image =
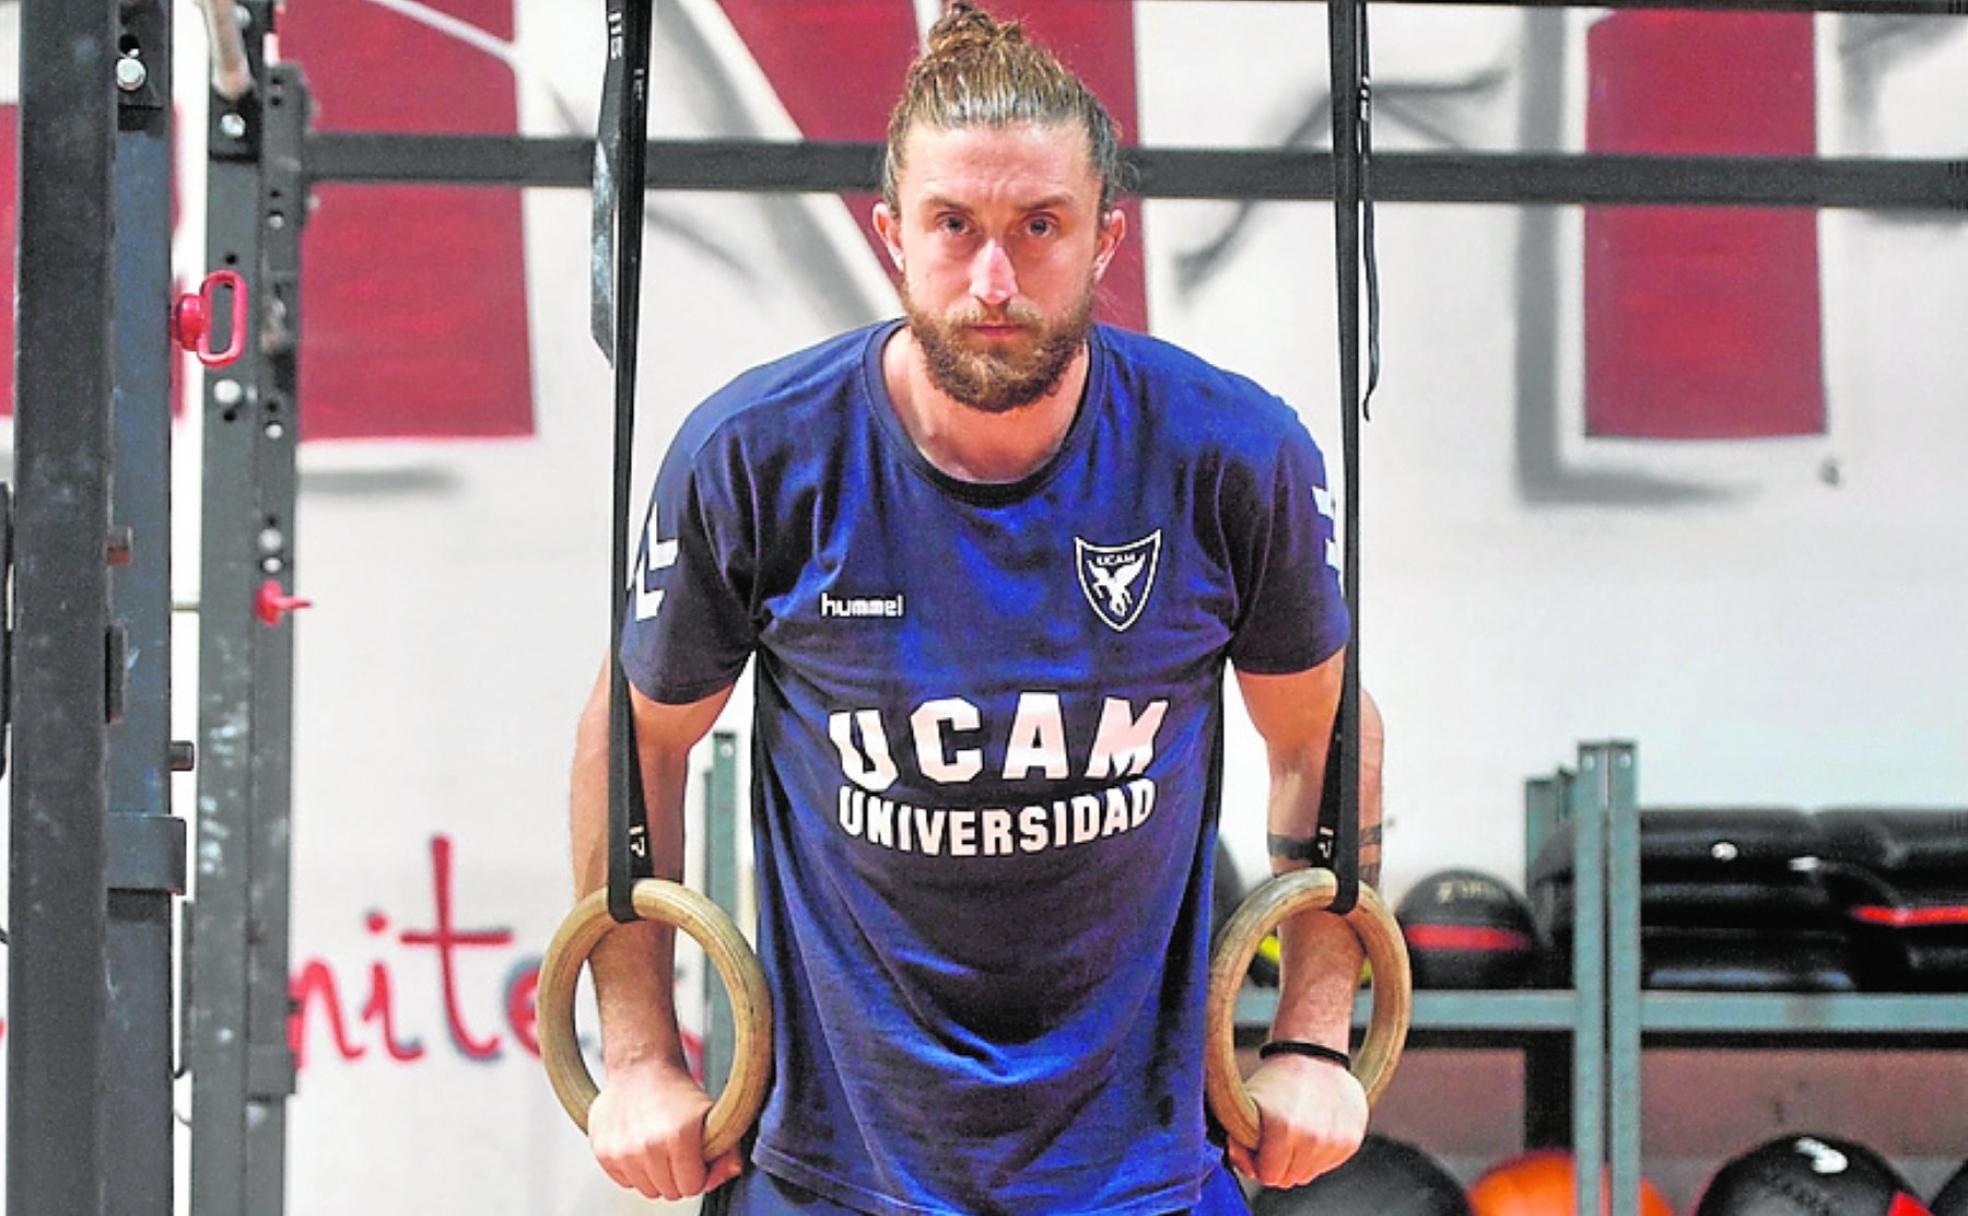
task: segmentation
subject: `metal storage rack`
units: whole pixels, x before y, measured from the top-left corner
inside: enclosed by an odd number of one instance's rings
[[[1420,991],[1415,994],[1411,1048],[1522,1046],[1525,1051],[1525,1140],[1532,1144],[1570,1143],[1578,1160],[1606,1160],[1614,1214],[1636,1212],[1642,1137],[1640,1067],[1642,1052],[1650,1046],[1731,1049],[1823,1047],[1850,1051],[1968,1046],[1968,998],[1950,994],[1721,994],[1643,990],[1640,985],[1640,865],[1636,746],[1630,742],[1581,743],[1576,768],[1526,782],[1527,842],[1534,848],[1559,821],[1573,819],[1577,909],[1571,990]],[[1267,1026],[1276,1001],[1275,991],[1250,988],[1237,1003],[1239,1028]],[[1582,1211],[1600,1204],[1601,1174],[1580,1171]],[[1355,1020],[1364,1024],[1368,1004],[1363,996]]]

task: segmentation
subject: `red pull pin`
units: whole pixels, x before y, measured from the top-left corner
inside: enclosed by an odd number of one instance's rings
[[[285,593],[277,579],[267,579],[260,586],[256,595],[254,609],[259,619],[269,627],[276,626],[287,615],[297,610],[312,607],[310,600]]]
[[[248,312],[247,286],[242,276],[234,270],[218,270],[207,275],[198,293],[182,295],[176,302],[172,315],[173,336],[183,348],[196,354],[202,364],[208,367],[223,367],[235,361],[243,351]],[[214,352],[210,345],[215,290],[222,285],[231,288],[233,304],[230,342],[223,352]]]

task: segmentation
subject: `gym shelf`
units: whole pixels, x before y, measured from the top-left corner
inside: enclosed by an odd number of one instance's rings
[[[1578,1016],[1578,1002],[1574,993],[1566,990],[1526,989],[1473,991],[1417,990],[1414,994],[1411,1040],[1424,1037],[1439,1045],[1455,1045],[1463,1035],[1471,1038],[1470,1046],[1529,1034],[1570,1033]],[[1277,990],[1247,986],[1238,998],[1235,1016],[1239,1028],[1262,1028],[1269,1025],[1277,1000]],[[1362,993],[1355,1009],[1355,1025],[1364,1025],[1372,1002],[1369,990]]]
[[[1801,1039],[1836,1041],[1843,1047],[1903,1048],[1920,1039],[1968,1039],[1968,1000],[1960,994],[1772,994],[1648,991],[1641,997],[1641,1031],[1650,1043],[1715,1038],[1718,1046],[1741,1047],[1743,1038],[1781,1035],[1781,1045],[1795,1045]],[[1498,1036],[1570,1033],[1579,1008],[1575,995],[1567,990],[1530,989],[1482,991],[1416,990],[1412,1031],[1439,1045],[1454,1045],[1461,1034],[1494,1041]],[[1259,1030],[1268,1025],[1278,1000],[1274,989],[1247,987],[1238,997],[1235,1014],[1238,1027]],[[1355,1024],[1364,1026],[1372,997],[1364,991],[1355,1008]],[[1842,1042],[1857,1037],[1870,1042]]]
[[[1639,847],[1636,750],[1630,742],[1581,744],[1577,767],[1526,783],[1526,857],[1533,856],[1557,825],[1571,820],[1579,912],[1570,988],[1505,990],[1425,990],[1414,992],[1410,1045],[1417,1048],[1515,1048],[1525,1053],[1525,1142],[1530,1145],[1570,1143],[1581,1158],[1608,1161],[1614,1213],[1634,1213],[1640,1149],[1640,1056],[1650,1048],[1722,1049],[1909,1050],[1968,1046],[1968,997],[1961,994],[1723,993],[1640,989]],[[1276,1009],[1277,991],[1246,984],[1234,1010],[1240,1043],[1261,1041]],[[1602,1178],[1581,1170],[1578,1182],[1580,1210],[1598,1210]],[[1371,1006],[1371,991],[1363,991],[1354,1008],[1355,1025],[1364,1025]]]
[[[1649,1045],[1667,1045],[1666,1039],[1682,1045],[1699,1045],[1712,1038],[1719,1046],[1750,1047],[1759,1036],[1774,1036],[1771,1046],[1835,1044],[1841,1048],[1906,1048],[1924,1040],[1968,1039],[1968,1000],[1960,994],[1775,994],[1648,992],[1640,998],[1641,1030]]]

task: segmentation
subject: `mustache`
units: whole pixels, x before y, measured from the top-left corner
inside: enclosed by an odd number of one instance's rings
[[[984,325],[1016,325],[1029,329],[1037,329],[1043,326],[1045,318],[1039,310],[1029,305],[1015,304],[996,312],[979,307],[965,306],[943,318],[946,325],[957,327],[964,327]]]

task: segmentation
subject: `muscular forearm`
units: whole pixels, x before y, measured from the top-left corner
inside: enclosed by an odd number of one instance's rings
[[[1342,1051],[1348,1048],[1352,1007],[1363,952],[1354,933],[1342,920],[1324,912],[1310,912],[1295,917],[1280,925],[1281,989],[1272,1027],[1272,1038],[1312,1041]],[[1308,867],[1308,845],[1316,833],[1322,772],[1286,774],[1274,771],[1271,800],[1272,868],[1278,874]]]
[[[1348,1043],[1352,1009],[1363,952],[1353,931],[1339,918],[1321,912],[1303,915],[1280,927],[1282,986],[1272,1029],[1273,1038],[1301,1039],[1344,1050]],[[1328,756],[1301,757],[1298,766],[1274,766],[1269,814],[1272,862],[1275,873],[1304,868],[1312,855]],[[1377,887],[1380,879],[1383,728],[1376,704],[1368,697],[1363,699],[1361,722],[1359,873],[1362,884]]]
[[[656,1058],[681,1063],[683,1058],[675,1014],[672,980],[674,929],[639,922],[615,927],[597,946],[591,960],[602,1027],[604,1064],[611,1069]],[[579,720],[570,794],[574,876],[577,897],[606,885],[608,872],[609,826],[608,719],[605,673]],[[683,866],[683,815],[688,755],[651,754],[644,748],[642,771],[655,876],[680,880]]]

